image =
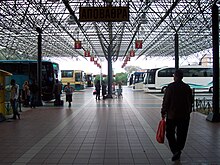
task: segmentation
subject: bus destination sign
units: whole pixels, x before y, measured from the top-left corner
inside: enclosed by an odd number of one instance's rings
[[[79,21],[84,22],[89,22],[93,21],[100,22],[114,22],[129,21],[129,7],[80,7],[79,10]]]

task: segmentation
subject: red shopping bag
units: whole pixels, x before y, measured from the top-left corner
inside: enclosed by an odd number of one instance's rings
[[[165,130],[166,124],[165,119],[161,119],[161,121],[159,123],[156,136],[156,141],[157,139],[158,143],[164,143],[165,135]]]
[[[96,95],[97,93],[97,91],[95,90],[93,90],[93,95]]]

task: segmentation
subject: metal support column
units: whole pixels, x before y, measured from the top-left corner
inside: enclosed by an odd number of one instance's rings
[[[175,70],[179,69],[179,43],[178,38],[178,34],[176,31],[175,36]]]
[[[112,95],[112,81],[113,77],[112,72],[112,22],[110,22],[108,23],[109,33],[109,38],[110,42],[108,48],[108,60],[107,58],[108,62],[108,93],[106,98],[113,98]]]
[[[43,105],[42,102],[41,94],[42,84],[41,79],[42,81],[42,30],[38,27],[37,26],[36,30],[38,33],[38,54],[37,69],[37,83],[39,88],[37,101],[36,105],[37,103],[37,106],[41,106]]]
[[[218,7],[215,2],[215,4],[212,7],[212,32],[213,50],[213,112],[209,113],[206,119],[207,120],[213,122],[218,122],[220,121],[219,106],[219,95],[220,91],[219,86],[219,32],[218,11]]]

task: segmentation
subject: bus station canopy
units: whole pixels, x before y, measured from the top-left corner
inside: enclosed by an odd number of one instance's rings
[[[26,59],[37,59],[38,51],[38,33],[36,29],[39,28],[42,30],[42,57],[73,57],[84,56],[85,51],[90,51],[90,55],[103,59],[107,57],[110,51],[112,54],[112,59],[124,58],[129,55],[130,50],[134,50],[136,58],[142,56],[146,57],[165,56],[174,56],[174,37],[177,32],[179,39],[179,56],[187,56],[207,49],[212,48],[212,6],[215,0],[0,0],[0,57],[7,59],[15,58]],[[99,13],[100,20],[86,21],[80,21],[80,7],[90,7],[94,8],[103,7],[110,7],[129,7],[129,20],[103,20]],[[75,41],[81,41],[82,49],[75,49]],[[142,42],[142,48],[137,49],[135,44],[137,40]],[[104,17],[110,16],[107,10]]]

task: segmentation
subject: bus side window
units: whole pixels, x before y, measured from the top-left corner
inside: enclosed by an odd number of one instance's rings
[[[209,77],[213,77],[213,69],[211,68],[210,70],[210,68],[206,70],[208,78]]]
[[[193,72],[192,77],[198,77],[198,75],[194,73]]]

